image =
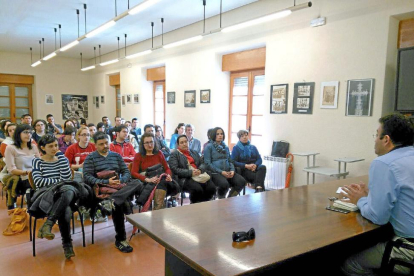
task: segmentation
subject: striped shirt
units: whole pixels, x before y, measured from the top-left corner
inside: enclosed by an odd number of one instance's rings
[[[49,162],[44,161],[40,158],[33,159],[32,164],[33,169],[32,170],[32,174],[34,182],[36,189],[47,186],[55,184],[63,180],[70,180],[72,176],[72,173],[70,169],[69,163],[67,159],[64,155],[59,155],[57,161]]]
[[[108,184],[110,180],[106,179],[97,179],[97,173],[102,171],[113,170],[120,176],[120,182],[125,183],[129,181],[131,177],[130,173],[122,157],[117,153],[109,151],[107,156],[105,157],[101,155],[96,151],[87,156],[84,163],[83,168],[83,175],[85,183],[92,186],[99,183],[104,184]]]

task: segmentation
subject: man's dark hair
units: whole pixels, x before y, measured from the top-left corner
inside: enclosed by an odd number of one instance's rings
[[[38,147],[39,151],[43,154],[47,154],[46,153],[41,147],[43,146],[44,148],[47,144],[54,143],[52,142],[57,141],[57,138],[53,135],[45,134],[47,135],[42,136],[38,143]]]
[[[122,121],[122,117],[118,116],[115,116],[114,120],[116,121],[117,118],[120,118]]]
[[[23,114],[21,117],[21,119],[23,119],[27,116],[32,117],[30,114]]]
[[[103,123],[104,118],[109,118],[107,116],[103,116],[101,120]]]
[[[139,153],[143,156],[147,155],[146,154],[146,151],[144,145],[144,139],[148,137],[151,137],[153,139],[154,145],[153,153],[154,155],[158,154],[158,150],[159,151],[157,143],[155,142],[155,138],[154,134],[145,132],[141,137],[140,143],[139,146]]]
[[[114,131],[117,133],[121,132],[123,129],[127,129],[128,131],[128,127],[126,125],[122,124],[120,125],[119,126],[114,128]]]
[[[31,126],[27,124],[18,124],[15,130],[13,140],[14,138],[14,144],[17,148],[22,149],[22,144],[23,142],[21,138],[21,133],[26,130],[31,131],[33,130]],[[28,143],[27,141],[27,146],[30,150],[32,149],[32,145],[30,140]]]
[[[11,120],[7,119],[6,120],[2,120],[0,125],[1,129],[4,133],[6,132],[5,127],[6,123],[8,122],[12,123]]]
[[[154,125],[150,124],[146,124],[144,127],[144,133],[145,133],[147,128],[154,128]]]
[[[36,125],[38,122],[42,122],[43,123],[45,127],[45,131],[47,131],[47,125],[46,121],[45,121],[42,119],[37,119],[37,121],[36,119],[32,125],[32,126],[35,130]]]
[[[403,115],[399,114],[392,114],[381,117],[378,122],[382,125],[383,132],[379,134],[381,139],[386,135],[388,135],[395,146],[412,146],[414,142],[414,128],[412,122],[408,118]]]
[[[208,128],[207,135],[208,139],[211,140],[211,134],[214,129],[215,128],[210,128],[209,130]]]
[[[176,143],[178,147],[179,144],[179,141],[180,139],[185,137],[185,138],[188,142],[188,139],[186,135],[185,134],[178,136]]]
[[[72,135],[72,133],[76,133],[76,128],[75,128],[71,126],[67,126],[64,130],[63,135]]]
[[[139,120],[135,117],[131,119],[131,123],[132,122],[135,120]]]
[[[107,141],[108,137],[105,133],[104,133],[100,131],[99,131],[95,133],[93,137],[93,138],[96,144],[98,141],[99,140],[106,139]]]
[[[211,133],[210,137],[213,142],[216,141],[216,137],[217,133],[218,130],[222,130],[223,134],[223,143],[225,139],[225,133],[224,131],[221,127],[217,127],[213,129]]]
[[[97,125],[97,129],[101,128],[105,125],[104,124],[103,122],[99,122]]]
[[[55,117],[51,114],[49,114],[46,116],[46,120],[47,119],[51,117]]]
[[[86,126],[89,127],[95,126],[95,124],[94,123],[90,123]]]

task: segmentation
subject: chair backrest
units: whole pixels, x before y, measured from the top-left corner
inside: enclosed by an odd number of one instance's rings
[[[134,163],[129,163],[128,166],[129,171],[132,172],[132,164]]]
[[[71,171],[72,175],[71,180],[75,179],[74,178],[75,173],[74,169],[71,168]]]
[[[36,190],[36,185],[35,187],[33,176],[31,170],[28,175],[28,179],[31,187],[33,190]]]

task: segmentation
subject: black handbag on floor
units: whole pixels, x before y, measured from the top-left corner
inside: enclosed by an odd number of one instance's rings
[[[286,141],[282,140],[280,141],[273,141],[271,156],[278,157],[286,158],[286,156],[289,152],[289,143]]]

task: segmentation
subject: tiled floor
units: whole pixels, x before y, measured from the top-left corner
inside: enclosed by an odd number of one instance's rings
[[[56,236],[54,240],[36,239],[36,257],[32,257],[32,244],[29,240],[29,232],[28,225],[23,233],[13,236],[0,235],[0,275],[5,276],[36,276],[77,275],[100,276],[109,275],[126,276],[130,275],[141,276],[164,275],[164,248],[141,232],[132,238],[131,245],[135,249],[131,254],[120,253],[114,246],[115,233],[111,220],[107,221],[95,224],[95,244],[91,244],[91,225],[90,221],[85,222],[86,248],[82,247],[82,236],[80,223],[76,220],[75,227],[75,233],[72,237],[76,256],[68,261],[64,257],[61,243],[59,230],[57,225],[52,229]],[[4,230],[10,222],[10,218],[7,214],[5,198],[0,201],[0,230]],[[126,222],[126,230],[128,238],[132,231],[132,225]],[[254,191],[246,187],[246,194]],[[44,221],[38,220],[38,229]],[[183,204],[190,204],[187,197]]]

